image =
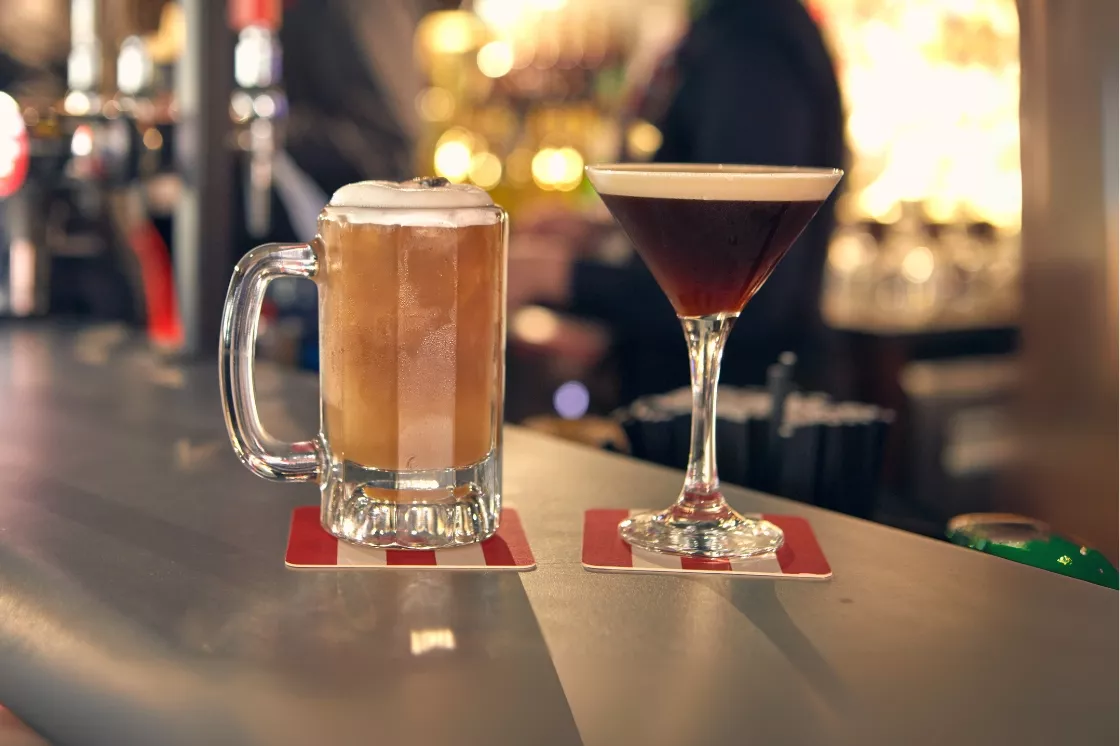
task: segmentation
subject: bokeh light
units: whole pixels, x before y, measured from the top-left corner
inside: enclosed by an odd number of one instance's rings
[[[542,148],[532,159],[531,169],[533,180],[541,189],[548,190],[570,191],[576,188],[582,182],[584,161],[579,152],[570,146],[559,148]]]
[[[514,52],[510,42],[502,40],[496,40],[486,44],[479,49],[477,56],[477,64],[481,72],[489,78],[499,78],[509,73],[513,67],[514,61]]]
[[[917,246],[907,252],[901,263],[901,272],[906,279],[916,284],[924,283],[930,280],[935,268],[935,260],[932,252],[927,246]]]
[[[627,131],[627,146],[630,152],[636,156],[651,157],[660,147],[662,143],[662,134],[656,126],[646,121],[639,121],[631,124]]]
[[[149,127],[144,133],[142,140],[145,147],[151,150],[157,150],[162,147],[164,141],[162,135],[156,127]]]
[[[429,51],[436,54],[450,55],[466,53],[475,48],[481,30],[479,20],[472,12],[459,10],[434,12],[424,17],[417,30],[417,40]]]
[[[486,24],[492,27],[501,29],[508,28],[516,24],[521,19],[526,8],[522,0],[475,0],[473,5],[474,11]]]
[[[423,119],[430,122],[438,122],[450,120],[455,110],[455,100],[451,92],[444,88],[438,87],[428,87],[417,96],[417,111]]]
[[[590,402],[589,391],[585,385],[577,381],[567,381],[557,388],[553,396],[553,403],[556,413],[565,419],[578,419],[587,413]]]
[[[502,165],[500,160],[494,153],[483,151],[472,155],[469,173],[469,177],[472,183],[484,189],[492,189],[500,183],[502,175]]]
[[[556,314],[551,310],[538,306],[527,306],[515,312],[511,321],[513,336],[524,342],[540,345],[549,343],[559,334],[561,326]]]
[[[472,154],[468,145],[459,141],[450,141],[439,145],[436,149],[434,159],[434,166],[437,174],[457,183],[463,182],[467,177],[471,168]]]
[[[64,98],[63,107],[66,113],[76,116],[83,116],[89,114],[92,107],[92,103],[90,97],[81,91],[72,91]]]
[[[91,155],[93,151],[93,135],[92,130],[89,125],[82,124],[75,129],[71,142],[71,151],[74,156],[83,157]]]

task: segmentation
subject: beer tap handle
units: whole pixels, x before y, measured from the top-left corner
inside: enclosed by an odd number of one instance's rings
[[[260,239],[268,233],[271,224],[274,142],[274,126],[270,119],[261,118],[253,121],[250,126],[251,143],[249,153],[246,217],[249,234],[255,238]]]

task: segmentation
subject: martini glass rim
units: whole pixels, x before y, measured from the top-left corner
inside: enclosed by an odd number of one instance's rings
[[[623,173],[633,176],[647,176],[653,178],[689,178],[718,176],[733,179],[780,179],[813,177],[822,179],[839,180],[844,174],[843,169],[824,167],[757,165],[749,164],[698,164],[676,163],[605,163],[588,165],[584,168],[588,174],[605,173]]]
[[[588,166],[585,171],[589,180],[600,196],[740,202],[751,201],[768,202],[825,201],[843,176],[843,171],[835,168],[714,164],[632,164],[614,163]]]

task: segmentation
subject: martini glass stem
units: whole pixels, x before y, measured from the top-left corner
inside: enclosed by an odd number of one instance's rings
[[[692,400],[691,443],[685,484],[676,506],[677,510],[683,512],[720,512],[726,505],[719,488],[715,441],[717,394],[720,367],[724,346],[736,317],[730,313],[698,317],[680,317],[690,355]]]

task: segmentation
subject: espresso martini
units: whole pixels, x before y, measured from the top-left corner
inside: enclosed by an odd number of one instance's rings
[[[699,316],[740,312],[748,300],[756,293],[832,191],[839,174],[826,169],[820,172],[726,166],[707,172],[656,166],[617,166],[589,172],[590,178],[611,213],[630,239],[680,316]],[[692,170],[702,166],[681,166]]]
[[[682,322],[691,357],[693,406],[690,458],[685,485],[676,503],[666,510],[632,517],[620,524],[620,534],[629,543],[649,550],[705,558],[748,557],[777,550],[783,542],[782,531],[768,521],[743,518],[726,503],[719,489],[715,458],[715,416],[717,383],[723,346],[734,320],[766,280],[843,176],[840,170],[751,166],[649,164],[619,164],[588,167],[589,179],[670,300]]]

